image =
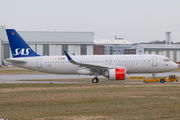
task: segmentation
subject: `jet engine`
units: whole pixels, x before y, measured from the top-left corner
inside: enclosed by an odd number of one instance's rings
[[[104,72],[104,74],[103,75],[108,78],[110,79],[108,80],[125,80],[126,78],[126,69],[124,68],[118,68],[116,69],[109,69],[108,71]]]

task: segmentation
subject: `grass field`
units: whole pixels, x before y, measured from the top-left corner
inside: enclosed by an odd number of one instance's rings
[[[167,84],[163,84],[100,84],[39,84],[0,84],[0,118],[6,118],[9,120],[72,120],[76,119],[85,120],[117,120],[121,119],[123,120],[127,119],[146,120],[158,120],[162,119],[171,120],[180,119],[180,84],[175,84],[171,83]]]
[[[142,120],[158,120],[162,119],[169,120],[180,120],[180,84],[169,83],[159,84],[161,83],[135,84],[120,84],[108,83],[104,84],[100,83],[96,84],[82,84],[78,83],[78,84],[15,84],[0,84],[0,118],[6,118],[9,120],[77,120],[75,119],[82,120],[127,120],[131,119]],[[19,69],[15,69],[9,70],[5,69],[1,69],[0,74],[42,74],[44,73],[29,70]],[[57,81],[91,81],[91,77],[86,79],[75,79],[33,80],[29,81],[51,81],[55,83]],[[136,81],[142,81],[144,80],[130,79],[126,79],[125,82]],[[104,78],[100,78],[100,81],[108,81]],[[180,68],[179,68],[174,72],[179,72]]]

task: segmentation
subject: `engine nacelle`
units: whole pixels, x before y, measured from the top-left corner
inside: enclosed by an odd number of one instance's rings
[[[106,77],[110,79],[111,80],[125,80],[126,78],[126,69],[124,68],[118,68],[116,69],[111,69],[105,72],[104,75]]]

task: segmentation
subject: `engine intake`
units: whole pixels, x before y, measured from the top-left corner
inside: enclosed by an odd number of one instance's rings
[[[125,80],[126,78],[126,69],[124,68],[118,68],[116,69],[111,69],[105,72],[104,75],[106,77],[110,79],[111,80]]]

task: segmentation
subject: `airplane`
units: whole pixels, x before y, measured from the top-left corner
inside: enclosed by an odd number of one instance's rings
[[[94,78],[92,79],[92,83],[98,83],[99,81],[98,76],[102,75],[110,80],[125,80],[126,78],[126,74],[150,73],[152,73],[154,78],[154,74],[157,73],[166,72],[174,70],[178,68],[178,65],[172,61],[168,58],[164,56],[152,54],[134,55],[76,55],[78,56],[74,55],[71,56],[65,51],[64,50],[65,56],[43,56],[39,55],[31,49],[31,48],[16,31],[15,29],[6,29],[7,34],[13,58],[8,58],[3,61],[7,64],[9,64],[23,68],[49,73],[58,74],[69,74],[90,75],[94,75]]]

